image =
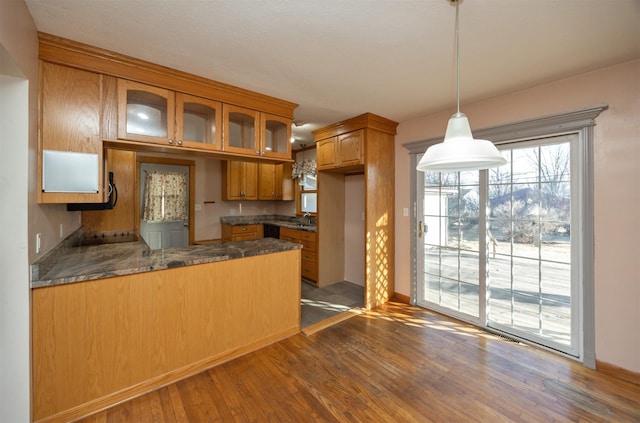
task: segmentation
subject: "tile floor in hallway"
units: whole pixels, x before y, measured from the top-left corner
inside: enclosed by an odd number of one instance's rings
[[[302,282],[301,317],[301,327],[303,328],[353,308],[363,307],[364,301],[364,287],[347,281],[338,282],[322,288],[318,288],[304,281]]]

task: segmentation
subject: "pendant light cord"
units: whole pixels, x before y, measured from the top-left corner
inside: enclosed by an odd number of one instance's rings
[[[457,115],[461,114],[460,113],[460,71],[459,48],[459,6],[460,0],[455,0],[456,6],[455,34],[456,59],[456,76],[457,98]]]

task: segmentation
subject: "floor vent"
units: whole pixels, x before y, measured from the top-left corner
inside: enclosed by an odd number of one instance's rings
[[[492,331],[484,328],[483,327],[482,331],[487,333],[500,339],[507,342],[519,344],[521,343],[521,341],[501,333]]]

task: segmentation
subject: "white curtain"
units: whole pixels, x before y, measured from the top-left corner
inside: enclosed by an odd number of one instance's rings
[[[306,160],[302,162],[294,162],[292,169],[292,179],[301,178],[307,174],[316,176],[316,160]]]
[[[188,201],[187,183],[186,174],[178,172],[152,171],[145,171],[145,183],[143,220],[150,222],[158,222],[181,221],[188,220],[188,213],[187,209]]]

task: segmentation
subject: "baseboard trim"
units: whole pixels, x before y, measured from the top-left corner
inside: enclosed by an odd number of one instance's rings
[[[622,380],[638,385],[640,385],[640,373],[636,373],[619,367],[615,365],[596,360],[596,370],[600,372],[616,378]]]
[[[395,292],[391,299],[391,301],[402,303],[409,305],[410,305],[410,297],[399,293]]]
[[[75,421],[86,417],[161,388],[191,376],[269,345],[301,332],[298,326],[283,331],[261,340],[202,360],[145,381],[113,393],[44,418],[34,423],[53,423]]]
[[[364,311],[359,308],[355,308],[330,317],[316,323],[310,325],[302,329],[302,333],[307,336],[312,335],[326,328],[360,314]]]

